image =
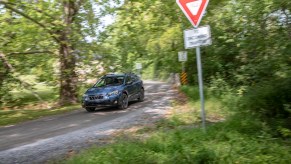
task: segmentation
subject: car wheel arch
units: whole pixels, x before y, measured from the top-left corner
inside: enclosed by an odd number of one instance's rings
[[[118,101],[118,107],[121,109],[126,109],[128,106],[128,101],[129,103],[128,96],[128,95],[126,91],[123,91]],[[124,100],[126,100],[126,105],[123,103],[125,103]],[[127,96],[124,96],[125,95]]]
[[[122,94],[126,94],[128,97],[128,93],[125,89],[123,92],[122,90]]]

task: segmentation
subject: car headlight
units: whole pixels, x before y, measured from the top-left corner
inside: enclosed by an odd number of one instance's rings
[[[83,96],[82,96],[84,100],[87,100],[88,99],[88,95],[87,94],[83,94]]]
[[[117,91],[116,89],[115,91],[108,93],[107,96],[118,95],[119,93],[118,89]]]

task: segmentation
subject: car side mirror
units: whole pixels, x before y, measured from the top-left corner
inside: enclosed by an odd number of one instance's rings
[[[134,82],[130,81],[129,81],[125,84],[130,85]]]

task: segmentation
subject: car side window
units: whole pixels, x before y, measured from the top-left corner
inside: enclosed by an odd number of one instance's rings
[[[119,85],[123,84],[124,80],[124,77],[119,77],[117,78],[118,82]]]
[[[134,77],[134,82],[139,82],[140,80],[140,78],[136,75],[132,76]]]
[[[136,82],[136,80],[135,76],[133,76],[131,77],[133,82]]]
[[[108,77],[104,80],[106,81],[106,85],[109,85],[114,83],[114,79],[110,77]]]
[[[132,80],[130,76],[127,76],[126,79],[126,84],[128,84],[132,82]]]
[[[105,78],[102,78],[98,81],[97,81],[96,85],[95,83],[93,87],[101,87],[106,85],[105,80]]]

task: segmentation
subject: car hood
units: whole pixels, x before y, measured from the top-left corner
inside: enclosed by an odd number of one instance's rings
[[[111,87],[105,87],[91,88],[86,91],[85,94],[89,94],[87,95],[91,94],[95,95],[96,94],[105,94],[118,90],[120,90],[120,87],[115,87],[109,86]]]

